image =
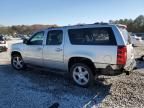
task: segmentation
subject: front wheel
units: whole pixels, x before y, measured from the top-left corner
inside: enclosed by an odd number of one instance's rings
[[[87,87],[93,84],[94,78],[94,76],[93,76],[91,68],[88,68],[90,67],[85,64],[81,63],[77,63],[73,65],[70,69],[71,76],[74,82],[79,86],[83,87]]]
[[[24,63],[23,59],[22,59],[21,55],[17,54],[15,55],[13,55],[11,59],[11,63],[13,68],[17,70],[21,70],[24,69],[25,64]]]

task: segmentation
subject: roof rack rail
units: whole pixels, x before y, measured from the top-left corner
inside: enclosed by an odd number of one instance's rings
[[[83,26],[87,24],[84,23],[78,23],[80,24],[71,25],[74,26]]]
[[[95,24],[106,25],[110,24],[108,23],[101,22],[97,22],[93,24]]]
[[[47,29],[58,28],[60,28],[60,26],[56,27],[49,27],[45,29]]]

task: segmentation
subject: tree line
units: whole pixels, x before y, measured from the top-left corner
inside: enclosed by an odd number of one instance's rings
[[[42,25],[36,24],[38,25],[29,25],[31,26],[25,25],[9,26],[8,27],[2,26],[0,26],[0,34],[6,34],[14,36],[16,34],[23,34],[27,35],[32,33],[33,32],[38,30],[41,29],[52,27],[57,27],[57,25]],[[144,33],[144,15],[142,15],[138,16],[136,19],[132,20],[134,19],[126,19],[114,20],[110,20],[109,23],[120,24],[122,24],[127,25],[128,29],[129,32],[140,33]]]
[[[17,34],[29,35],[30,34],[38,30],[43,29],[54,27],[57,27],[57,25],[43,25],[37,24],[35,25],[31,25],[27,26],[29,25],[24,25],[10,26],[7,27],[3,26],[0,27],[0,34],[15,36]]]
[[[129,32],[140,33],[144,33],[144,15],[141,15],[139,16],[133,20],[134,19],[126,19],[114,20],[110,20],[109,23],[120,24],[128,25],[126,26],[129,28],[127,28]]]

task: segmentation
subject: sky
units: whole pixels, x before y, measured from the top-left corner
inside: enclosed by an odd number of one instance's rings
[[[144,0],[0,0],[0,25],[10,26],[13,25],[19,25],[26,24],[24,25],[39,24],[48,24],[67,25],[71,25],[81,23],[86,23],[88,24],[98,22],[107,22],[110,20],[114,20],[128,18],[134,19],[138,16],[140,15],[144,15]]]

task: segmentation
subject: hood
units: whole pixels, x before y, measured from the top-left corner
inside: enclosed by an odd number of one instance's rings
[[[23,44],[21,41],[20,43],[15,43],[11,45],[13,46],[19,46]]]

